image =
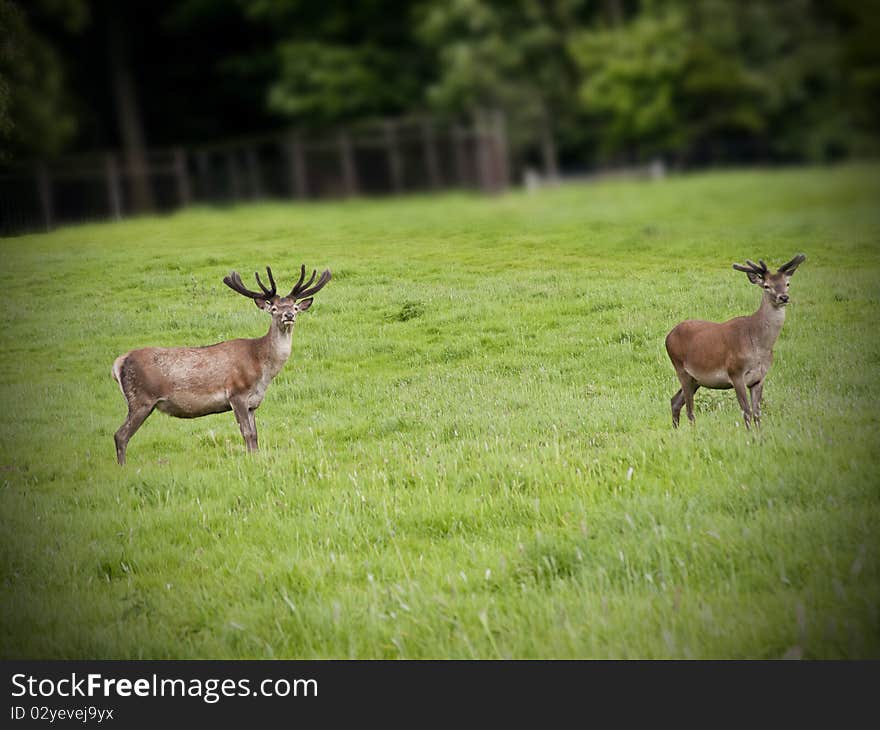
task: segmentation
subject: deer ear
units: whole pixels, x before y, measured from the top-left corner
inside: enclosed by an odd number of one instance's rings
[[[747,276],[750,282],[756,285],[762,285],[764,281],[763,277],[757,273],[747,272]]]
[[[302,312],[308,309],[311,305],[314,299],[310,297],[299,301],[297,304],[298,311]]]
[[[268,300],[260,298],[254,298],[254,302],[258,309],[267,310],[269,304]]]

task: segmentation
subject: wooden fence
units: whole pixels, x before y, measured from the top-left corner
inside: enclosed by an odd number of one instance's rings
[[[169,211],[195,203],[221,204],[264,199],[319,199],[465,188],[497,193],[508,186],[510,175],[505,125],[501,113],[477,114],[469,124],[441,123],[427,118],[386,120],[319,135],[292,131],[202,145],[148,150],[144,168],[134,169],[113,152],[17,166],[0,171],[0,235],[51,229],[64,223],[123,218],[136,213]]]

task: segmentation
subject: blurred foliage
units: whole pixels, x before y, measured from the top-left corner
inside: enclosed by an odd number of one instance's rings
[[[649,153],[681,147],[684,135],[682,110],[676,102],[676,96],[688,63],[687,52],[679,42],[685,25],[679,15],[668,15],[661,18],[647,17],[639,18],[627,26],[583,33],[572,45],[572,51],[584,75],[578,97],[584,108],[603,122],[605,134],[602,140],[602,149],[606,154],[631,145]]]
[[[443,113],[465,115],[479,109],[496,108],[506,112],[511,140],[516,153],[536,142],[536,129],[568,141],[582,142],[579,132],[579,110],[574,102],[577,85],[577,70],[566,46],[570,37],[578,28],[589,5],[581,0],[451,0],[424,3],[418,16],[417,35],[426,48],[434,54],[434,79],[426,90],[426,103],[432,110]]]
[[[329,125],[370,117],[406,113],[421,96],[421,91],[427,81],[425,61],[411,30],[411,13],[417,2],[396,2],[392,13],[389,4],[373,0],[352,3],[341,0],[328,0],[319,4],[297,0],[240,0],[248,21],[276,29],[275,72],[266,94],[268,109],[303,126]]]
[[[268,98],[270,108],[294,119],[300,119],[310,124],[333,123],[375,115],[385,110],[403,109],[407,98],[398,87],[386,83],[387,74],[394,71],[395,58],[375,47],[358,48],[308,41],[290,41],[280,45],[279,79],[270,87]]]
[[[773,3],[708,0],[702,3],[675,1],[652,4],[645,12],[622,26],[582,32],[571,47],[583,76],[578,98],[584,109],[601,120],[608,134],[602,140],[605,153],[625,152],[634,157],[668,152],[685,161],[695,158],[730,159],[754,157],[826,159],[857,151],[851,144],[856,138],[855,111],[844,104],[847,85],[843,56],[845,29],[832,23],[821,13],[828,10],[806,0],[779,0]],[[856,108],[865,101],[853,97]]]
[[[63,62],[56,50],[33,28],[32,19],[53,22],[62,32],[74,33],[80,30],[88,20],[88,7],[79,0],[32,0],[28,6],[29,14],[25,14],[19,6],[7,0],[0,0],[0,161],[13,157],[57,153],[74,137],[77,125],[65,79]]]
[[[123,5],[148,144],[159,145],[226,137],[291,126],[321,128],[372,117],[427,113],[465,119],[485,108],[505,111],[513,149],[519,160],[533,159],[549,139],[570,167],[662,156],[686,166],[728,161],[822,160],[877,153],[880,122],[880,0],[547,0],[403,0],[399,2],[326,0],[132,0]],[[12,155],[52,154],[66,147],[112,146],[118,143],[106,69],[104,18],[109,0],[0,0],[4,42],[0,54],[0,133]]]

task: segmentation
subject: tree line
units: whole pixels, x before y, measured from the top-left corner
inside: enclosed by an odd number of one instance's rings
[[[462,118],[484,109],[505,113],[512,154],[520,161],[573,168],[664,157],[669,163],[690,166],[718,163],[820,161],[877,154],[880,137],[880,0],[359,0],[129,0],[0,0],[0,156],[6,162],[108,147],[123,147],[129,156],[143,153],[144,146],[199,142],[289,127],[318,130],[379,117],[419,114]]]

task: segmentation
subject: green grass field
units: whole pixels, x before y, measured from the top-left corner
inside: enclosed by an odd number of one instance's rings
[[[618,182],[488,198],[466,195],[302,205],[266,204],[64,229],[0,241],[4,303],[0,361],[0,573],[0,656],[40,658],[435,658],[880,657],[880,440],[878,432],[880,365],[880,166],[856,165],[837,168],[739,172],[674,177],[662,182]],[[126,408],[109,368],[117,354],[145,345],[197,345],[265,333],[269,318],[220,282],[231,268],[246,276],[267,264],[289,289],[300,265],[333,269],[333,279],[297,323],[292,356],[256,413],[262,452],[248,455],[231,412],[185,422],[154,413],[131,441],[126,468],[116,466],[112,439]],[[792,281],[792,299],[765,392],[763,430],[746,432],[732,391],[698,391],[696,427],[671,428],[669,402],[678,385],[662,344],[668,330],[683,318],[724,319],[755,311],[761,292],[730,264],[760,257],[777,266],[801,250],[809,257]]]

